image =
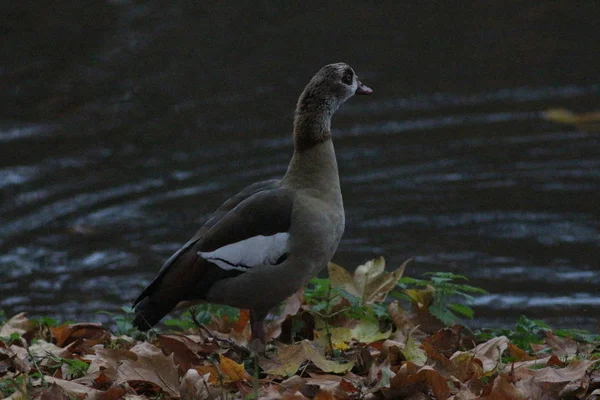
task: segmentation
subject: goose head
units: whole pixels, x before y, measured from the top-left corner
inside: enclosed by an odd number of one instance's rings
[[[326,114],[329,118],[346,101],[354,95],[367,95],[372,93],[372,89],[361,83],[353,69],[347,64],[341,62],[327,65],[317,72],[307,85],[299,99],[296,110],[297,114],[310,113]]]

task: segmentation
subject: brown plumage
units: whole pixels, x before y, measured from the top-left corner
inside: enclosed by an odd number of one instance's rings
[[[336,250],[344,229],[344,213],[337,166],[330,130],[331,117],[344,102],[355,94],[370,94],[371,90],[360,82],[352,69],[344,63],[326,65],[311,79],[298,100],[294,122],[294,152],[284,179],[261,182],[249,186],[225,202],[188,242],[167,260],[153,281],[134,302],[136,314],[134,325],[146,331],[182,302],[204,301],[250,309],[253,336],[264,342],[263,320],[271,309],[306,283],[327,265]]]

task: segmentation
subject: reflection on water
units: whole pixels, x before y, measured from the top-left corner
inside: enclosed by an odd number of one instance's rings
[[[25,35],[31,49],[51,48],[29,54],[16,47],[0,76],[9,89],[0,123],[0,308],[11,314],[21,310],[65,318],[99,318],[97,310],[115,310],[131,301],[169,255],[183,243],[222,201],[249,183],[283,175],[291,152],[291,119],[296,97],[311,74],[324,63],[343,60],[353,64],[363,80],[376,90],[374,97],[353,99],[335,116],[334,131],[347,214],[347,230],[334,261],[351,268],[375,255],[385,255],[391,266],[413,257],[407,273],[415,277],[427,271],[451,271],[471,276],[471,283],[491,291],[475,301],[479,324],[503,325],[512,323],[521,312],[556,325],[595,328],[598,310],[600,227],[600,134],[543,120],[543,110],[558,106],[584,110],[598,109],[600,88],[596,75],[587,80],[594,61],[583,36],[570,49],[580,65],[544,56],[550,46],[546,32],[543,46],[531,55],[531,69],[509,56],[514,37],[484,51],[486,38],[477,36],[473,54],[464,53],[465,35],[449,35],[445,43],[435,33],[452,25],[423,21],[432,29],[417,28],[407,20],[402,32],[389,30],[389,15],[406,12],[401,4],[385,10],[355,2],[356,10],[344,6],[346,20],[337,13],[324,35],[308,22],[321,18],[314,9],[301,14],[292,6],[239,6],[227,15],[220,9],[174,6],[165,11],[157,1],[138,5],[100,3],[87,9],[82,20],[51,11],[57,27],[35,13],[21,16],[35,22],[41,36]],[[90,40],[60,45],[44,37],[69,33],[97,28]],[[297,27],[307,25],[320,46],[299,45]],[[248,26],[248,15],[262,12],[270,21],[269,26]],[[537,43],[540,20],[528,32],[532,45]],[[405,54],[388,52],[395,40],[402,42]],[[242,45],[236,41],[243,32],[255,40]],[[350,33],[337,30],[351,21],[356,30]],[[21,41],[17,26],[7,39]],[[70,18],[70,29],[60,27],[61,18]],[[497,20],[510,28],[520,20]],[[22,4],[13,6],[15,14],[28,8]],[[302,55],[288,51],[296,44]],[[454,47],[454,55],[440,51]]]

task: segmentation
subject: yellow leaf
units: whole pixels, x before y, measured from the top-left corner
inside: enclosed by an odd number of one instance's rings
[[[328,269],[329,279],[333,287],[338,287],[357,297],[361,297],[361,294],[355,285],[353,277],[350,274],[346,269],[334,263],[330,262],[328,265]]]
[[[352,369],[355,363],[354,361],[343,363],[326,359],[323,354],[324,349],[315,347],[313,343],[307,340],[305,340],[289,346],[281,346],[277,355],[272,357],[268,360],[264,359],[260,362],[261,366],[266,373],[281,376],[288,376],[293,375],[304,362],[309,361],[324,372],[339,373],[344,373]]]
[[[435,288],[429,285],[424,289],[407,289],[403,292],[408,295],[412,299],[414,304],[420,309],[425,308],[427,309],[433,300],[433,296],[435,291]]]
[[[352,277],[343,267],[329,262],[329,276],[332,286],[340,288],[354,296],[359,297],[362,305],[366,305],[384,301],[388,294],[396,285],[398,280],[401,278],[408,261],[402,264],[399,268],[391,272],[385,272],[385,259],[380,257],[369,261],[357,268]]]
[[[219,382],[219,372],[215,365],[203,365],[201,366],[195,366],[194,368],[199,374],[203,376],[209,374],[208,378],[208,382],[213,385],[217,385]]]
[[[247,372],[243,364],[239,364],[232,360],[226,357],[219,353],[220,361],[220,367],[222,374],[226,376],[230,380],[234,382],[242,380],[248,380],[252,378]]]
[[[376,321],[366,320],[353,320],[351,326],[347,327],[330,327],[331,339],[334,348],[341,348],[342,344],[355,340],[359,342],[368,344],[389,338],[391,330],[380,332],[379,325]],[[316,326],[315,339],[324,346],[328,346],[327,331],[321,318],[315,318]]]
[[[338,343],[333,343],[333,345],[334,349],[338,350],[343,351],[350,349],[350,346],[345,342],[336,342]]]
[[[584,113],[575,113],[563,108],[556,108],[554,109],[549,109],[543,113],[544,119],[558,123],[577,126],[577,128],[585,131],[596,132],[600,130],[600,111],[595,111]]]

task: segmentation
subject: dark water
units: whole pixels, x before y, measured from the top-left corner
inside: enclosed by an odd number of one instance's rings
[[[418,277],[425,271],[450,271],[469,275],[472,283],[491,291],[476,301],[477,324],[511,325],[522,312],[555,325],[596,329],[600,310],[600,134],[545,121],[540,112],[558,106],[580,111],[599,109],[600,93],[597,2],[485,2],[481,4],[424,2],[384,6],[358,1],[277,5],[266,2],[191,2],[174,6],[164,2],[109,1],[57,2],[47,5],[27,1],[2,4],[0,57],[0,308],[11,314],[20,311],[71,319],[101,319],[97,310],[116,310],[133,299],[171,253],[179,247],[221,202],[249,183],[283,175],[291,153],[291,121],[296,98],[313,73],[327,62],[348,61],[375,92],[373,96],[353,99],[337,114],[333,124],[347,214],[347,230],[334,261],[352,268],[373,256],[384,255],[392,267],[412,256],[407,275]]]

